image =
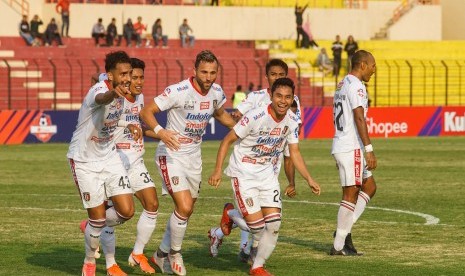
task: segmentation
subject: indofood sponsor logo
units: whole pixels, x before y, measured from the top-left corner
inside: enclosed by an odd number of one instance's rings
[[[30,128],[30,133],[34,135],[38,140],[44,143],[48,142],[51,138],[53,135],[57,133],[57,126],[52,124],[52,121],[50,115],[43,113],[39,118],[33,121]]]
[[[408,124],[405,122],[375,122],[372,117],[368,117],[366,121],[367,121],[368,133],[373,134],[384,135],[385,138],[389,137],[390,134],[404,134],[408,132]]]
[[[447,132],[464,132],[465,130],[465,114],[464,112],[463,116],[458,116],[456,112],[454,111],[452,112],[444,112],[444,131]]]

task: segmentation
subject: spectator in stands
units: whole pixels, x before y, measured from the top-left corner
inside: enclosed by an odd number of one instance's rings
[[[219,0],[211,0],[211,6],[215,6],[214,5],[218,6],[219,4]]]
[[[325,75],[333,71],[333,66],[331,61],[329,57],[325,48],[321,48],[320,52],[317,57],[317,65],[320,71],[322,71],[324,74]]]
[[[160,40],[162,40],[163,48],[166,48],[167,46],[167,39],[168,39],[167,35],[163,35],[162,22],[160,18],[157,18],[152,28],[152,35],[154,42],[155,47],[159,48],[159,44]]]
[[[27,15],[23,15],[22,18],[22,20],[19,25],[19,32],[20,36],[24,39],[28,46],[33,46],[34,40],[34,39],[30,32],[30,27],[28,21]]]
[[[354,39],[352,35],[349,35],[346,43],[343,50],[347,52],[348,59],[347,60],[347,72],[350,72],[351,70],[351,61],[352,57],[359,48],[357,43]]]
[[[247,95],[243,90],[242,92],[242,87],[241,85],[237,85],[236,90],[233,95],[231,99],[233,104],[233,108],[235,108],[236,110],[237,107],[242,101],[246,99]]]
[[[189,40],[189,46],[192,47],[194,46],[195,37],[192,35],[193,31],[191,27],[189,26],[188,21],[187,19],[184,19],[182,24],[180,25],[179,29],[179,33],[181,41],[181,45],[182,47],[186,47],[187,40],[188,42]]]
[[[134,34],[136,41],[136,47],[140,47],[141,46],[142,36],[143,32],[148,28],[142,22],[142,18],[140,15],[137,19],[137,22],[133,25],[134,31],[133,35]],[[148,46],[147,44],[146,46]]]
[[[332,44],[332,48],[331,48],[333,55],[333,76],[337,77],[338,76],[339,76],[341,66],[341,62],[342,58],[341,59],[342,54],[343,46],[342,42],[340,40],[340,36],[338,35],[336,35],[336,39]]]
[[[39,32],[39,29],[40,25],[43,25],[43,23],[41,19],[40,19],[38,15],[34,15],[32,21],[31,19],[30,26],[31,34],[35,41],[38,47],[40,45],[40,41],[44,41],[44,34]]]
[[[94,24],[93,28],[92,29],[92,34],[91,34],[95,41],[95,46],[98,47],[100,46],[99,41],[100,38],[105,38],[106,34],[105,28],[102,22],[102,18],[98,18],[98,22]]]
[[[58,46],[63,46],[62,40],[59,32],[58,31],[58,27],[56,23],[54,18],[52,18],[50,22],[47,26],[45,33],[45,38],[46,46],[50,46],[53,42],[55,39],[57,42]]]
[[[246,92],[247,96],[248,94],[249,93],[253,91],[255,91],[254,88],[254,83],[252,82],[250,82],[247,90]]]
[[[123,35],[126,41],[126,46],[130,47],[131,45],[131,41],[133,37],[135,32],[134,31],[134,27],[130,18],[128,18],[127,22],[123,27]]]
[[[106,42],[108,46],[112,46],[114,45],[114,41],[117,37],[117,46],[120,46],[121,42],[121,35],[118,35],[117,31],[116,20],[117,19],[113,18],[112,19],[110,23],[107,27],[106,36]]]
[[[65,32],[64,34],[65,27],[66,29],[66,37],[69,37],[69,25],[70,5],[70,1],[68,0],[59,0],[56,6],[56,12],[60,14],[61,14],[62,20],[62,25],[61,34],[64,38],[65,36]]]
[[[302,46],[300,39],[300,37],[301,35],[303,40],[306,34],[308,36],[303,29],[302,25],[303,23],[303,14],[306,9],[308,6],[308,4],[303,7],[302,6],[298,6],[296,1],[295,9],[296,23],[297,36],[296,43],[296,48],[301,48]]]

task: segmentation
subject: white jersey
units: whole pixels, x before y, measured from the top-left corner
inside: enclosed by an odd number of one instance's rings
[[[172,130],[179,133],[177,136],[181,145],[179,150],[174,152],[168,149],[165,144],[161,141],[158,146],[157,150],[157,154],[164,154],[166,153],[184,155],[187,153],[195,152],[200,150],[200,144],[202,141],[202,137],[213,113],[218,109],[223,106],[226,100],[223,90],[218,84],[214,83],[206,95],[202,95],[193,85],[193,77],[170,86],[165,89],[164,93],[153,99],[161,111],[167,110],[167,122],[166,129]]]
[[[143,140],[139,142],[140,141],[134,141],[133,137],[128,128],[124,127],[118,127],[115,132],[115,140],[116,148],[122,159],[124,164],[129,164],[131,165],[140,158],[141,158],[145,152],[144,144]],[[142,94],[136,96],[134,102],[130,102],[128,99],[124,99],[123,112],[121,116],[120,120],[125,121],[131,124],[141,127],[140,121],[139,114],[144,105],[144,98]]]
[[[364,110],[364,115],[365,119],[368,109],[368,97],[365,85],[356,77],[349,74],[339,83],[334,96],[333,115],[333,121],[335,129],[335,135],[333,139],[332,150],[332,154],[337,153],[349,152],[358,149],[363,148],[363,144],[359,135],[354,119],[353,110],[361,106]]]
[[[258,107],[270,105],[271,101],[271,97],[269,89],[263,89],[256,91],[251,92],[246,96],[248,97],[237,106],[237,110],[244,115],[250,110]],[[300,124],[302,123],[301,118],[301,114],[302,114],[300,105],[300,101],[296,94],[294,98],[297,104],[297,110],[295,114],[297,122]]]
[[[91,87],[83,102],[79,112],[78,122],[69,146],[67,157],[76,161],[85,162],[106,160],[116,153],[114,142],[114,132],[117,126],[117,123],[123,110],[123,104],[124,98],[117,98],[107,105],[100,105],[95,102],[96,95],[109,91],[110,84],[106,81],[102,81]]]
[[[229,164],[225,171],[226,174],[231,177],[239,177],[245,179],[264,179],[275,173],[274,168],[274,164],[279,158],[283,150],[286,143],[293,144],[298,143],[298,124],[292,115],[293,113],[289,110],[286,116],[279,122],[274,119],[270,113],[271,105],[267,105],[252,110],[245,114],[239,122],[232,128],[240,139],[235,143],[233,152],[230,157]]]

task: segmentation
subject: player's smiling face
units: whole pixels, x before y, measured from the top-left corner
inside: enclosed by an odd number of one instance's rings
[[[128,63],[117,63],[115,69],[108,72],[108,77],[109,79],[112,83],[113,87],[115,87],[119,85],[123,85],[128,89],[129,89],[131,82],[131,73],[132,69],[130,64]]]
[[[213,83],[216,81],[218,68],[218,64],[215,62],[207,62],[203,61],[197,66],[199,67],[194,69],[194,75],[195,81],[198,85],[198,87],[201,91],[204,94],[208,93]]]
[[[131,81],[130,90],[132,95],[134,96],[141,95],[145,80],[144,77],[144,72],[142,69],[138,68],[134,68],[132,71]]]
[[[272,102],[271,105],[277,119],[281,119],[284,117],[291,106],[294,99],[294,94],[293,96],[292,88],[288,86],[278,86],[274,92],[272,92],[272,99],[271,97]]]

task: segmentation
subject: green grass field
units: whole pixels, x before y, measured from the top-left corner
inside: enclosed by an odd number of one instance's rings
[[[378,168],[374,174],[378,184],[378,190],[365,213],[353,229],[354,244],[366,255],[359,257],[334,257],[327,254],[332,244],[332,234],[335,228],[337,211],[341,193],[334,161],[330,155],[331,140],[309,140],[301,142],[300,146],[310,172],[322,187],[321,197],[314,196],[298,175],[297,182],[298,196],[293,199],[283,198],[283,221],[277,247],[267,263],[268,270],[276,275],[465,275],[465,187],[465,138],[445,138],[374,139],[373,143],[378,160]],[[0,211],[1,215],[0,236],[0,275],[79,275],[84,255],[83,237],[78,228],[79,223],[86,215],[72,180],[65,155],[68,144],[31,144],[16,146],[0,146]],[[213,167],[219,142],[205,142],[203,146],[203,186],[187,231],[183,247],[183,253],[188,275],[247,275],[249,267],[237,261],[239,231],[234,232],[224,240],[218,259],[209,257],[207,232],[211,226],[218,225],[223,205],[233,197],[227,176],[217,191],[206,184]],[[127,257],[131,251],[135,237],[135,227],[141,208],[137,201],[137,214],[132,220],[117,228],[117,262],[130,275],[143,275],[140,271],[127,266]],[[169,197],[160,197],[160,213],[156,229],[146,250],[149,257],[158,246],[173,205]],[[160,194],[160,179],[155,169],[153,158],[156,143],[147,143],[146,162]],[[104,257],[98,260],[97,275],[105,275]],[[282,176],[282,186],[288,185]]]

